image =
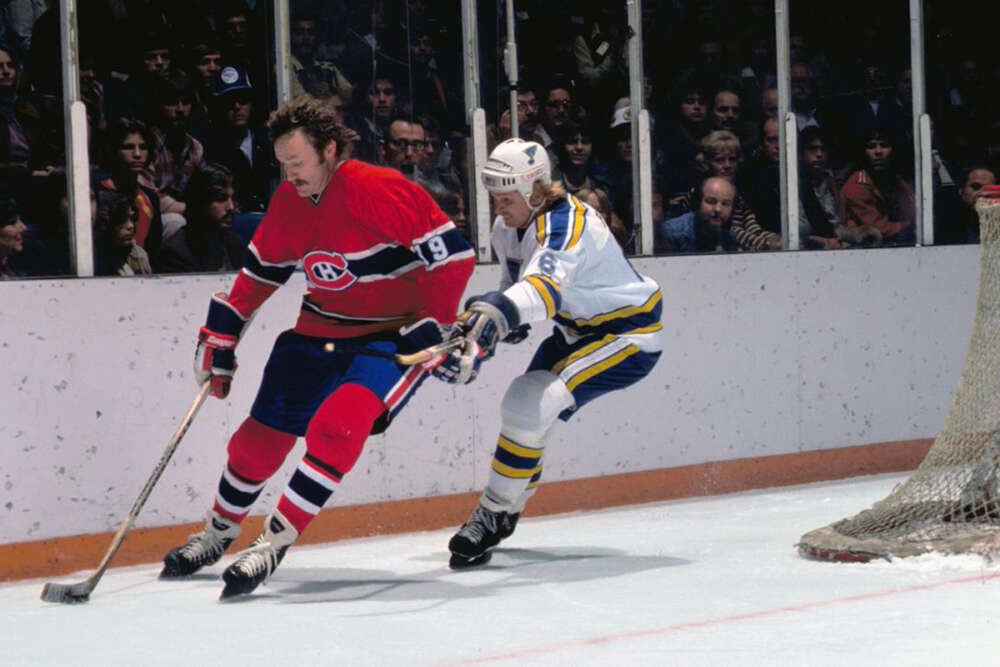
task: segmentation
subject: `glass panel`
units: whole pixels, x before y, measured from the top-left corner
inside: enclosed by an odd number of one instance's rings
[[[926,105],[932,127],[932,176],[934,192],[935,244],[975,243],[979,242],[979,221],[974,209],[976,193],[983,185],[995,184],[1000,173],[1000,61],[995,48],[995,24],[988,19],[987,9],[995,9],[994,3],[972,2],[962,5],[962,11],[955,11],[955,6],[938,0],[925,0],[924,5],[925,21]]]
[[[773,1],[731,3],[727,12],[719,13],[675,3],[652,3],[646,18],[645,58],[647,81],[652,91],[650,106],[654,115],[654,246],[656,253],[754,251],[780,248],[780,198],[776,115],[777,91]]]
[[[0,33],[0,279],[12,278],[69,275],[73,273],[69,248],[69,230],[66,212],[66,174],[61,168],[65,162],[63,104],[58,8],[46,10],[45,3],[23,2],[5,6]]]
[[[792,109],[796,115],[799,132],[800,237],[802,249],[911,245],[915,242],[916,219],[913,186],[913,140],[911,107],[908,2],[900,0],[875,4],[854,0],[834,5],[795,0],[790,9],[790,85]]]
[[[351,152],[353,158],[394,168],[423,185],[468,237],[465,177],[459,165],[465,148],[465,131],[460,10],[457,0],[439,2],[372,0],[351,3],[302,0],[290,3],[292,15],[290,31],[293,70],[292,96],[306,92],[336,105],[343,121],[358,135]]]

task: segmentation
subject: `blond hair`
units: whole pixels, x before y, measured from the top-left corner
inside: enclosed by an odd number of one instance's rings
[[[724,130],[717,130],[711,132],[701,139],[698,144],[698,151],[695,159],[699,171],[704,174],[708,174],[711,170],[711,163],[714,158],[723,152],[732,151],[738,161],[743,157],[739,138],[731,132]]]

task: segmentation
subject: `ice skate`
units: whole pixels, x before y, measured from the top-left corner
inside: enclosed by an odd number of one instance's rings
[[[266,521],[264,530],[247,549],[239,553],[236,561],[224,570],[222,577],[226,585],[220,596],[223,600],[237,596],[249,594],[270,577],[283,558],[288,548],[298,537],[297,531],[280,513],[274,512]]]
[[[449,563],[450,569],[461,569],[483,565],[489,562],[492,556],[491,550],[502,540],[510,536],[514,532],[520,513],[494,512],[479,504],[468,520],[451,539],[448,546],[452,554]]]
[[[189,576],[203,567],[216,563],[240,532],[240,525],[213,512],[207,520],[202,531],[190,536],[185,544],[170,550],[164,557],[164,566],[159,576],[162,579],[168,579]]]

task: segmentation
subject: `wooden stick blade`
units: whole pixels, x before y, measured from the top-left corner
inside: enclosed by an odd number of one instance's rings
[[[456,337],[422,350],[409,354],[396,354],[396,359],[398,363],[405,365],[414,365],[426,362],[441,354],[446,353],[454,349],[462,346],[465,341],[464,337]]]

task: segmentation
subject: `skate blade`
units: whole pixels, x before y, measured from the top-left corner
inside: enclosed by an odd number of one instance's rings
[[[492,557],[492,551],[488,551],[480,555],[470,558],[459,554],[453,553],[450,558],[449,563],[450,569],[455,570],[467,569],[488,564]]]

